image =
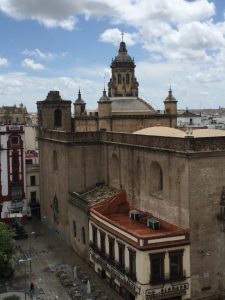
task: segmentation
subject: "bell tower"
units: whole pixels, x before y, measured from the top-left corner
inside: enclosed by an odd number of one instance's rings
[[[99,99],[98,104],[98,108],[99,124],[99,128],[97,129],[102,130],[110,131],[112,130],[111,126],[111,122],[112,108],[111,101],[109,97],[106,94],[105,88],[104,88],[102,97]]]
[[[123,33],[122,36],[122,40],[119,47],[118,54],[112,61],[111,65],[112,75],[108,84],[108,93],[109,97],[138,97],[138,87],[139,85],[135,76],[135,68],[136,66],[133,59],[128,55],[125,42],[123,40]]]
[[[170,127],[174,127],[175,128],[177,124],[177,101],[175,97],[174,97],[172,93],[171,86],[168,93],[168,95],[164,102],[165,109],[165,113],[168,114],[168,115],[170,119]]]
[[[74,104],[74,115],[76,116],[80,116],[84,114],[85,114],[86,110],[86,104],[84,100],[82,99],[80,90],[79,89],[78,96],[78,97]]]
[[[63,100],[60,95],[59,91],[50,91],[47,96],[45,100],[37,102],[38,118],[39,128],[42,129],[56,130],[65,131],[71,131],[71,101],[67,100]]]

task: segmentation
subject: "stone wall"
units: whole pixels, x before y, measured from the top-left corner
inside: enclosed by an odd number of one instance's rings
[[[52,202],[56,194],[59,202],[59,225],[55,224],[68,237],[68,192],[81,192],[86,190],[100,182],[104,182],[117,188],[125,189],[129,200],[135,207],[152,212],[156,216],[183,227],[190,227],[191,252],[192,299],[217,299],[218,291],[224,291],[225,287],[224,257],[225,233],[220,231],[220,225],[217,216],[220,210],[221,195],[225,180],[225,162],[224,139],[219,137],[207,138],[170,138],[106,132],[70,133],[51,131],[42,131],[40,136],[41,194],[42,200],[41,204],[42,214],[50,216],[54,225]],[[153,176],[151,167],[154,162],[158,163],[162,171],[163,189],[152,193],[151,187]],[[58,171],[53,171],[52,154],[56,150],[59,159]]]
[[[82,116],[80,117],[75,117],[74,120],[74,131],[76,132],[80,132],[97,131],[98,129],[98,118],[96,117],[88,117]]]
[[[113,116],[112,119],[112,132],[126,132],[131,133],[137,131],[141,129],[156,126],[158,126],[175,127],[173,122],[172,121],[172,116],[171,118],[171,122],[169,116],[165,115],[141,115],[131,116],[127,115],[129,116]]]
[[[190,237],[191,241],[191,263],[192,285],[192,290],[193,296],[208,295],[216,294],[219,289],[219,284],[223,285],[222,290],[225,291],[224,278],[225,273],[224,270],[225,260],[224,256],[225,232],[221,233],[219,221],[217,219],[218,212],[219,214],[222,189],[225,181],[225,171],[224,167],[225,163],[225,155],[219,156],[215,155],[210,157],[206,156],[200,157],[190,158],[189,163],[189,177],[190,187],[189,191],[190,211],[190,221],[191,233]]]
[[[61,233],[68,241],[68,192],[69,188],[68,175],[69,166],[68,161],[68,149],[67,145],[60,143],[56,143],[51,141],[39,140],[40,164],[40,177],[41,209],[41,213],[42,217],[46,217],[53,228],[54,228]],[[57,158],[57,169],[53,169],[53,151],[55,151]],[[58,205],[58,214],[57,212],[56,203],[54,206],[54,199],[57,199]]]
[[[71,192],[69,198],[69,209],[68,213],[69,227],[69,240],[72,247],[82,258],[88,260],[89,254],[89,247],[88,226],[88,216],[87,212],[88,210],[88,206],[86,203],[82,203],[82,199],[79,199],[79,197],[74,197]]]
[[[176,122],[177,116],[172,116],[165,114],[148,114],[144,115],[142,114],[132,115],[126,114],[122,115],[120,114],[105,118],[99,118],[99,115],[93,116],[75,116],[74,121],[74,132],[81,132],[94,131],[102,129],[110,130],[114,132],[126,132],[131,133],[141,129],[149,127],[156,126],[176,127]],[[105,120],[105,125],[100,123]]]

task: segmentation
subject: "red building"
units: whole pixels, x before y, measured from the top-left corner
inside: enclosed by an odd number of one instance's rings
[[[4,126],[0,126],[0,143],[1,147],[0,158],[0,192],[1,214],[1,219],[14,218],[16,213],[18,217],[21,216],[27,215],[28,211],[27,206],[27,202],[25,198],[25,161],[24,138],[24,126],[20,125],[6,125]]]

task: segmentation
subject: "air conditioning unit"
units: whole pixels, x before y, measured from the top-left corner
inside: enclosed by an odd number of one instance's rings
[[[137,221],[139,220],[141,215],[139,211],[133,210],[132,209],[129,213],[129,217],[134,220]]]
[[[147,227],[151,228],[153,230],[160,230],[161,226],[160,227],[160,222],[157,220],[153,218],[149,218],[151,219],[147,219]]]

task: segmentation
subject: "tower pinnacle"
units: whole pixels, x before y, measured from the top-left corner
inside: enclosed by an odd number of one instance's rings
[[[122,29],[121,35],[122,37],[122,43],[123,41],[124,33]]]

